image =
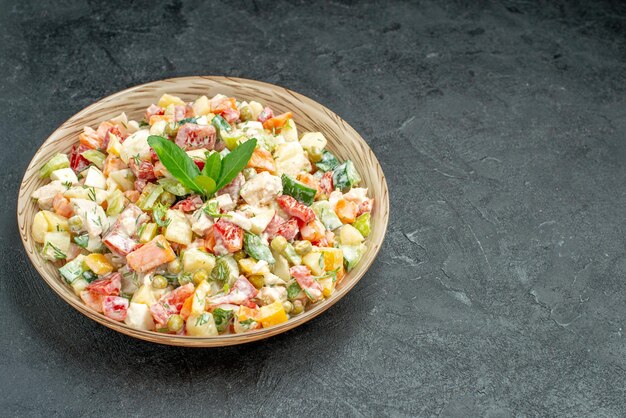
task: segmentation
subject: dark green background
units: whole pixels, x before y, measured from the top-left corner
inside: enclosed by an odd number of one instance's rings
[[[0,286],[0,416],[161,416],[439,415],[446,416],[625,416],[626,408],[624,320],[626,292],[624,243],[626,124],[626,6],[617,2],[456,1],[388,2],[138,1],[49,2],[27,0],[0,3]],[[81,316],[52,292],[28,263],[14,222],[18,186],[29,160],[46,137],[72,114],[110,93],[148,81],[183,75],[230,75],[275,83],[302,93],[333,109],[359,131],[379,157],[390,186],[392,212],[387,238],[378,260],[353,291],[321,317],[293,331],[259,343],[223,349],[191,350],[153,345],[127,338]]]

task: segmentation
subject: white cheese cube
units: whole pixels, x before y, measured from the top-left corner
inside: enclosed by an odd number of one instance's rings
[[[78,179],[76,175],[70,167],[56,170],[51,173],[50,178],[53,181],[57,180],[62,183],[66,183],[74,184],[78,183]]]

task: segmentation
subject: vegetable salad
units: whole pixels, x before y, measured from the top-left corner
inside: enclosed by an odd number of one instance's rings
[[[121,321],[134,328],[181,335],[210,336],[226,333],[241,333],[282,323],[332,294],[340,281],[359,261],[366,248],[365,241],[370,232],[370,214],[373,205],[351,160],[341,161],[326,148],[327,140],[321,132],[299,133],[291,112],[275,115],[271,108],[221,95],[210,98],[202,96],[189,103],[167,93],[147,109],[143,121],[129,120],[124,113],[93,128],[85,127],[69,154],[56,154],[39,170],[39,177],[51,180],[32,194],[40,209],[33,219],[32,238],[41,245],[41,255],[57,266],[62,277],[87,306],[115,321]]]

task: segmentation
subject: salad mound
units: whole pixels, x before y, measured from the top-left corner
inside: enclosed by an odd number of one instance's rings
[[[93,128],[86,126],[69,153],[55,155],[39,170],[39,176],[50,180],[32,195],[41,210],[33,218],[32,237],[40,246],[42,256],[57,266],[63,279],[89,308],[135,328],[179,335],[204,336],[242,332],[274,326],[304,312],[307,307],[329,297],[348,271],[358,263],[366,248],[373,200],[367,196],[367,189],[359,187],[360,177],[350,159],[342,162],[326,148],[327,140],[320,131],[299,134],[291,112],[275,115],[271,108],[221,95],[200,97],[188,104],[176,96],[165,94],[147,109],[143,121],[129,120],[124,113]]]

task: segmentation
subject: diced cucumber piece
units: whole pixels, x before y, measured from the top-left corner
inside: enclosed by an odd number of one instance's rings
[[[296,180],[285,174],[284,173],[281,177],[283,189],[283,194],[291,196],[302,203],[309,206],[313,203],[317,190],[310,188],[304,184]]]
[[[342,192],[346,192],[352,187],[358,184],[361,180],[361,179],[352,161],[348,160],[336,167],[333,171],[333,183],[335,188],[341,190]]]
[[[139,241],[144,244],[149,242],[156,236],[157,232],[157,224],[155,223],[144,223],[146,224],[142,224],[140,228],[140,232]]]
[[[163,188],[164,190],[177,196],[184,196],[190,194],[192,191],[188,189],[175,179],[167,178],[162,178],[157,181]]]
[[[102,169],[103,167],[104,161],[106,157],[102,152],[95,150],[89,150],[85,151],[81,154],[85,159],[94,164],[97,168]]]
[[[145,211],[147,210],[151,210],[154,205],[161,194],[164,190],[162,186],[152,183],[148,183],[143,190],[136,204],[139,208]]]
[[[108,195],[107,199],[107,207],[106,212],[107,216],[115,216],[120,214],[124,208],[126,199],[123,193],[119,189],[115,189]]]
[[[367,247],[363,244],[358,245],[354,246],[343,245],[339,247],[343,252],[344,260],[344,264],[346,271],[350,271],[359,262],[365,251]]]
[[[270,250],[269,246],[265,245],[261,240],[261,238],[257,235],[245,232],[244,235],[244,251],[249,255],[254,258],[258,260],[263,260],[270,264],[274,264],[275,260]]]
[[[59,270],[60,274],[65,280],[68,284],[72,284],[75,280],[82,276],[82,275],[87,269],[84,263],[85,256],[81,254],[74,259],[63,266]]]
[[[330,151],[324,150],[322,154],[322,159],[316,163],[316,166],[319,171],[325,172],[334,170],[339,164],[338,159]]]
[[[312,210],[314,211],[317,217],[328,230],[333,230],[342,226],[343,224],[338,217],[331,207],[330,202],[325,200],[320,200],[322,201],[314,202],[311,206]]]
[[[293,265],[298,265],[302,263],[302,259],[301,258],[297,253],[291,243],[287,242],[287,244],[285,248],[282,253],[289,263]]]
[[[39,173],[39,178],[44,178],[49,177],[52,172],[59,169],[70,167],[70,163],[67,155],[65,154],[59,153],[54,156],[44,165],[40,168]]]
[[[370,222],[371,214],[368,212],[366,212],[357,217],[355,221],[353,222],[352,226],[356,228],[360,232],[363,237],[367,237],[371,231],[371,227]]]

